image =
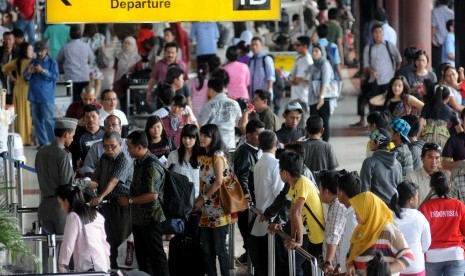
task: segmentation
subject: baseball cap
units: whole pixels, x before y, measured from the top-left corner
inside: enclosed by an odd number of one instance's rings
[[[369,134],[371,140],[377,141],[380,146],[388,146],[392,139],[392,137],[388,130],[381,128],[377,128],[379,129],[375,129],[372,133],[371,131],[370,136]]]
[[[44,50],[47,49],[46,45],[42,42],[36,42],[35,46],[34,47],[34,51],[37,52],[35,53],[40,52]]]
[[[299,102],[294,101],[293,102],[289,102],[286,106],[285,111],[294,111],[299,110],[302,114],[303,110],[303,109]]]
[[[408,135],[411,128],[409,124],[404,120],[400,118],[395,118],[397,119],[392,120],[390,124],[390,126],[394,132],[398,133],[404,138],[406,142],[410,141]]]

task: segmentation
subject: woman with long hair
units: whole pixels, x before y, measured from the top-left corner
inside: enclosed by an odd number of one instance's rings
[[[209,68],[208,63],[201,63],[197,65],[197,77],[190,81],[190,88],[192,96],[192,110],[195,116],[198,117],[204,104],[208,101],[207,91],[208,89],[208,85]]]
[[[106,240],[106,235],[103,216],[85,202],[83,195],[78,186],[67,185],[60,185],[55,189],[55,194],[62,209],[67,215],[62,244],[61,243],[59,258],[59,272],[68,272],[68,266],[72,255],[73,256],[74,266],[74,271],[79,272],[83,272],[91,270],[107,272],[110,268],[110,246]]]
[[[29,83],[23,78],[23,73],[29,65],[34,53],[32,45],[25,42],[19,46],[19,56],[11,61],[2,66],[2,72],[8,76],[15,84],[13,90],[13,104],[15,108],[15,112],[18,114],[18,118],[15,122],[15,131],[20,134],[24,145],[32,145],[32,121],[30,107],[27,97],[29,88]]]
[[[455,131],[459,132],[463,131],[458,117],[456,113],[448,104],[451,98],[450,93],[450,89],[441,85],[435,88],[431,85],[427,85],[427,93],[425,99],[425,104],[421,111],[420,118],[420,139],[429,142],[436,142],[443,148],[451,134],[447,126],[450,122],[454,127]]]
[[[196,125],[192,124],[188,124],[183,127],[181,134],[181,141],[180,145],[178,149],[170,152],[167,163],[167,167],[173,166],[174,171],[184,175],[188,177],[190,182],[194,184],[196,198],[199,194],[199,166],[198,157],[200,149],[199,135],[199,131]]]
[[[148,149],[161,160],[163,164],[171,151],[176,149],[176,145],[175,145],[174,141],[170,140],[167,135],[163,127],[163,123],[159,116],[154,115],[148,118],[146,122],[145,128],[145,132],[147,136],[149,145]]]
[[[459,91],[461,90],[461,86],[459,82],[459,76],[457,70],[453,67],[447,64],[442,71],[443,75],[441,84],[446,87],[448,87],[451,93],[450,95],[450,99],[448,103],[453,109],[459,113],[465,108],[462,104],[463,100],[462,94]]]
[[[226,241],[229,225],[236,220],[236,215],[226,214],[221,207],[219,195],[219,187],[223,184],[224,178],[229,172],[229,166],[227,156],[227,149],[224,143],[218,126],[214,124],[208,124],[200,127],[200,154],[198,158],[200,171],[200,193],[194,204],[196,210],[201,210],[202,214],[200,220],[201,238],[203,245],[203,252],[208,275],[213,276],[217,275],[216,266],[216,258],[218,255],[221,276],[229,276],[229,255],[227,249]]]
[[[430,276],[443,275],[453,276],[464,275],[465,271],[465,267],[464,252],[465,246],[463,238],[465,235],[465,206],[461,201],[448,196],[450,189],[449,178],[443,171],[439,171],[432,174],[430,184],[433,194],[422,203],[419,210],[426,218],[430,225],[432,243],[425,255],[426,261],[426,275]]]
[[[418,187],[415,183],[408,181],[403,181],[397,185],[397,191],[392,198],[389,206],[395,214],[395,225],[399,228],[412,251],[415,262],[408,268],[399,275],[403,276],[425,276],[425,266],[424,253],[427,251],[431,244],[431,234],[429,224],[424,215],[417,210],[419,199]]]
[[[374,97],[370,99],[370,104],[377,106],[382,106],[382,112],[388,116],[391,120],[397,118],[410,114],[418,114],[425,104],[416,98],[416,97],[409,94],[409,86],[406,80],[403,76],[398,76],[391,79],[388,86],[387,92],[380,95]]]
[[[424,50],[419,50],[415,53],[414,64],[414,70],[407,73],[406,78],[410,88],[410,93],[422,101],[426,93],[426,90],[424,86],[424,81],[427,80],[431,81],[433,83],[437,83],[437,77],[435,73],[427,69],[429,62],[429,58],[427,54]]]

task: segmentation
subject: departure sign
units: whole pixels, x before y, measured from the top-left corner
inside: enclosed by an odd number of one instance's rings
[[[280,0],[47,0],[47,23],[113,23],[136,22],[177,21],[238,21],[261,20],[279,20],[280,16]]]

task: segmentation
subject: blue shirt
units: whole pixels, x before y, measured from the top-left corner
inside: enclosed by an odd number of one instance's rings
[[[260,89],[267,90],[267,81],[275,81],[275,73],[274,62],[272,58],[267,56],[263,53],[259,52],[257,56],[253,56],[249,61],[250,77],[250,99],[253,99],[255,90]],[[271,93],[273,96],[273,92],[271,88]]]
[[[43,69],[44,69],[43,73],[34,73],[30,74],[26,68],[25,72],[23,74],[25,80],[29,82],[28,100],[33,103],[46,103],[50,104],[55,102],[55,93],[56,83],[58,76],[58,66],[56,61],[47,55],[43,60],[33,59],[30,64],[40,64]]]
[[[442,63],[450,63],[452,67],[455,67],[455,59],[451,59],[447,57],[447,54],[454,54],[455,56],[455,33],[449,32],[446,36],[442,49]]]
[[[326,51],[328,56],[327,59],[333,64],[331,65],[336,65],[341,64],[341,59],[339,54],[338,47],[335,43],[331,43],[326,39],[328,38],[321,38],[318,40],[318,44],[323,47],[324,47]],[[311,47],[310,51],[314,48],[312,47]],[[329,43],[329,48],[328,46]]]
[[[219,37],[219,32],[218,27],[216,23],[208,22],[198,22],[192,24],[190,33],[190,37],[191,41],[197,41],[196,48],[196,52],[197,56],[204,55],[217,54],[217,40]]]

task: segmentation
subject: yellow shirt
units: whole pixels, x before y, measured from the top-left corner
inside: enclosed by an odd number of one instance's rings
[[[325,222],[323,212],[322,204],[319,197],[319,193],[314,184],[305,176],[301,176],[293,187],[290,188],[288,195],[290,197],[293,204],[297,201],[298,198],[305,198],[305,203],[312,211],[315,216],[322,225],[325,226]],[[324,239],[324,232],[318,224],[305,206],[304,205],[302,212],[302,221],[305,228],[307,232],[308,237],[311,243],[316,244],[322,243]]]

